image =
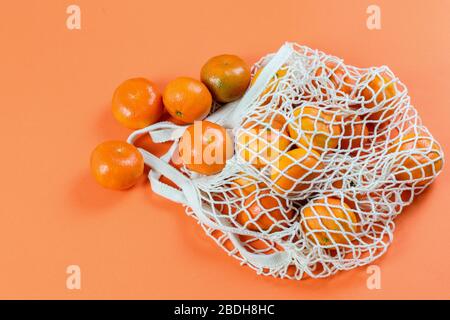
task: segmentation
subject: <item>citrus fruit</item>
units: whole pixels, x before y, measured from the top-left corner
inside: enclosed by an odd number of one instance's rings
[[[249,128],[243,128],[238,131],[237,135],[237,142],[236,147],[238,151],[238,155],[246,162],[251,164],[257,168],[261,168],[275,161],[280,155],[283,152],[289,147],[290,143],[287,132],[283,132],[264,125],[256,125]]]
[[[162,115],[164,110],[160,94],[155,84],[148,80],[143,78],[135,78],[124,81],[115,91],[112,100],[112,110],[114,118],[125,127],[132,129],[140,129],[148,126],[158,121]]]
[[[237,214],[236,221],[245,228],[252,231],[260,231],[275,232],[281,230],[282,227],[287,227],[289,223],[293,218],[295,214],[293,210],[286,210],[286,202],[282,199],[267,192],[260,192],[262,193],[253,194],[245,200],[241,211]]]
[[[189,126],[181,137],[179,145],[179,155],[184,165],[191,171],[206,175],[210,175],[218,173],[224,168],[228,159],[232,157],[233,153],[233,142],[226,129],[219,125],[208,121],[196,121],[194,124]]]
[[[312,105],[310,106],[301,106],[294,109],[293,114],[293,119],[288,123],[289,134],[292,139],[296,140],[298,144],[307,147],[312,144],[315,150],[322,153],[325,149],[335,148],[339,142],[339,137],[342,131],[341,126],[341,117],[330,111],[324,110],[318,106]]]
[[[214,100],[220,103],[229,103],[242,97],[249,85],[251,76],[249,67],[242,59],[235,55],[224,54],[224,55],[215,56],[208,60],[201,70],[201,81],[207,86],[211,93]]]
[[[320,155],[313,150],[307,150],[303,148],[298,148],[289,151],[286,153],[281,155],[275,165],[271,169],[270,178],[273,184],[273,187],[276,192],[283,195],[288,195],[293,192],[298,192],[309,188],[311,181],[320,175],[324,165],[320,161]]]
[[[282,78],[286,76],[287,72],[287,68],[281,67],[269,81],[260,96],[261,97],[272,94],[275,91],[279,84]],[[261,68],[257,70],[257,71],[254,75],[251,81],[251,85],[254,85],[261,73],[264,68]],[[262,105],[267,105],[272,99],[272,97],[268,96],[267,96],[261,104]],[[281,102],[281,97],[278,102],[279,105]]]
[[[263,254],[267,255],[275,253],[284,251],[283,247],[278,244],[278,243],[271,241],[263,239],[259,239],[255,237],[251,236],[243,235],[239,235],[239,239],[244,245],[247,250],[252,253]]]
[[[211,231],[211,235],[219,245],[229,252],[230,252],[234,251],[236,256],[240,256],[239,252],[236,249],[234,245],[230,239],[228,238],[227,234],[221,231],[221,230],[216,229]]]
[[[315,74],[316,77],[326,77],[330,81],[332,85],[332,89],[341,91],[347,94],[350,94],[354,88],[355,82],[350,76],[348,71],[346,70],[346,66],[342,64],[339,64],[334,61],[325,61],[325,67],[320,66],[316,71]]]
[[[127,189],[133,186],[143,174],[144,166],[144,161],[142,156],[136,147],[125,142],[121,141],[107,141],[97,146],[93,151],[91,155],[90,164],[91,172],[96,181],[101,185],[106,188],[118,190],[122,190]]]
[[[368,81],[367,85],[362,88],[360,95],[364,97],[364,108],[371,109],[383,104],[383,108],[380,110],[369,114],[368,117],[371,120],[381,120],[386,121],[393,115],[394,111],[392,107],[393,101],[392,99],[396,96],[397,92],[394,79],[390,75],[385,72],[375,75],[372,80],[368,74],[362,78],[362,81]]]
[[[224,191],[222,192],[216,192],[212,193],[212,202],[215,212],[221,215],[234,216],[237,210],[237,206],[236,202],[240,204],[242,204],[240,200],[233,202],[229,200],[233,199],[233,194],[232,194],[228,191]]]
[[[230,186],[234,189],[232,191],[236,194],[241,197],[246,197],[253,193],[254,192],[268,187],[264,183],[260,181],[259,181],[254,177],[247,174],[245,174],[241,172],[242,173],[238,173],[238,178],[237,178],[232,181],[234,183]]]
[[[251,128],[252,126],[259,125],[266,127],[270,127],[272,129],[280,131],[285,131],[287,135],[286,126],[286,119],[284,115],[280,113],[272,112],[264,116],[260,117],[249,117],[245,122],[244,127],[247,128]]]
[[[173,124],[180,125],[184,125],[186,124],[182,121],[178,119],[180,118],[176,118],[172,116],[169,116],[167,119],[167,121],[174,123]]]
[[[355,115],[344,118],[344,129],[340,141],[340,145],[341,149],[350,150],[356,152],[363,147],[364,141],[368,138],[369,134],[369,130],[367,125],[358,115]]]
[[[339,244],[349,244],[353,241],[358,230],[356,216],[354,212],[345,202],[333,197],[311,200],[302,210],[302,227],[307,236],[313,243],[325,246]]]
[[[420,132],[412,131],[400,137],[393,141],[391,146],[388,150],[389,153],[396,152],[396,168],[394,173],[397,181],[414,183],[415,185],[420,186],[426,185],[442,168],[443,164],[442,155],[442,151],[439,145],[425,132]]]
[[[400,133],[399,128],[392,126],[387,121],[381,122],[366,122],[366,126],[368,127],[369,133],[371,137],[376,143],[377,145],[386,146],[390,145],[398,136]]]
[[[163,94],[163,99],[164,105],[169,114],[176,119],[188,124],[198,120],[204,119],[210,112],[212,104],[212,97],[207,87],[201,82],[195,79],[184,77],[180,77],[170,82],[166,87]]]

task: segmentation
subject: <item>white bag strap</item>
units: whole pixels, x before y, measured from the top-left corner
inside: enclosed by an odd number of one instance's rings
[[[260,96],[277,71],[284,65],[294,51],[293,44],[291,43],[285,43],[272,58],[268,64],[263,68],[256,81],[247,91],[233,111],[225,121],[225,126],[233,128],[240,124],[244,115],[248,110],[248,108],[256,98]]]

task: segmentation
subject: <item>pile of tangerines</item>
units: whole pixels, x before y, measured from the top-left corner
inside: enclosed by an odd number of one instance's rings
[[[251,80],[250,68],[242,59],[234,55],[221,55],[209,59],[201,70],[201,81],[187,77],[179,77],[168,83],[162,95],[153,82],[143,78],[135,78],[124,81],[115,91],[112,100],[112,114],[117,121],[124,126],[131,129],[141,129],[156,123],[163,117],[166,111],[170,116],[168,120],[176,124],[189,125],[180,142],[180,158],[187,169],[200,174],[208,175],[215,174],[221,171],[229,158],[233,155],[232,141],[225,128],[209,121],[202,121],[211,111],[214,101],[219,104],[223,104],[237,100],[244,94]],[[91,172],[98,183],[104,187],[111,189],[122,190],[132,187],[143,173],[144,167],[143,158],[135,146],[122,141],[107,141],[97,146],[91,154]],[[211,163],[201,163],[203,152],[207,147],[216,150],[227,150],[223,154],[223,158]],[[195,121],[201,121],[201,132],[194,134],[194,125]]]
[[[125,81],[115,90],[112,101],[112,112],[115,119],[129,129],[141,129],[158,122],[166,111],[170,115],[169,122],[188,126],[180,140],[177,152],[182,166],[189,171],[203,175],[213,175],[222,171],[228,161],[235,153],[242,160],[259,169],[270,166],[271,191],[256,195],[254,191],[268,189],[250,177],[240,177],[232,182],[240,186],[238,191],[246,209],[237,216],[236,221],[242,226],[253,231],[275,232],[279,230],[279,220],[294,218],[294,213],[288,210],[282,211],[284,197],[306,189],[319,174],[321,154],[324,150],[339,148],[354,150],[364,147],[364,136],[370,136],[370,123],[356,115],[345,125],[345,120],[314,104],[295,108],[290,120],[278,113],[256,121],[246,120],[243,130],[238,133],[234,141],[225,128],[215,123],[204,120],[210,113],[214,102],[218,105],[238,100],[259,76],[261,69],[252,77],[248,66],[242,59],[234,55],[221,55],[212,58],[202,67],[199,80],[182,76],[170,82],[161,95],[153,82],[143,78],[136,78]],[[132,187],[143,173],[144,160],[137,148],[123,141],[108,141],[97,146],[91,156],[91,171],[98,183],[106,188],[122,190]],[[390,153],[419,149],[430,150],[427,155],[412,152],[406,157],[399,158],[399,167],[403,169],[394,174],[397,181],[423,186],[442,168],[441,148],[422,132],[413,132],[400,138],[391,137],[393,141]],[[306,230],[315,230],[312,240],[319,244],[346,243],[352,238],[335,233],[329,239],[327,230],[343,229],[354,233],[357,220],[351,202],[331,197],[313,200],[303,212]],[[365,101],[372,101],[364,106],[368,109],[373,108],[384,99],[393,98],[397,93],[391,78],[386,73],[375,77],[360,93]],[[336,89],[345,94],[352,92],[354,84],[340,66],[332,65],[327,69],[334,71],[330,73],[318,67],[315,75],[328,77],[329,81]],[[260,96],[265,95],[274,89],[287,72],[281,68]],[[217,161],[202,161],[205,149],[222,150]],[[368,113],[367,120],[381,120],[393,111]],[[195,130],[195,123],[201,121],[200,130]],[[261,105],[269,104],[270,96]],[[269,217],[260,213],[269,212]]]

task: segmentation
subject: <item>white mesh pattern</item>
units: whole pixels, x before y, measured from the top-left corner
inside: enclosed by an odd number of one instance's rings
[[[235,154],[222,172],[214,176],[200,176],[185,170],[192,184],[195,195],[201,206],[194,209],[188,200],[187,212],[199,220],[205,231],[229,254],[262,274],[294,279],[326,277],[340,270],[346,270],[370,263],[382,255],[393,240],[394,218],[435,179],[443,164],[443,153],[438,143],[423,125],[416,110],[411,104],[406,88],[387,67],[362,69],[346,65],[340,59],[303,46],[294,45],[292,53],[264,87],[261,93],[247,105],[238,125],[230,129],[235,139]],[[271,53],[255,64],[252,69],[253,76],[275,56]]]

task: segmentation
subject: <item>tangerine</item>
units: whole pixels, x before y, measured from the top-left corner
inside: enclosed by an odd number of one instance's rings
[[[275,165],[271,169],[270,179],[271,179],[275,191],[283,195],[288,195],[293,192],[297,192],[302,191],[308,188],[313,180],[321,174],[321,170],[323,170],[323,165],[320,160],[320,155],[313,150],[307,150],[303,148],[299,148],[288,151],[287,153],[281,155]]]
[[[91,155],[90,164],[91,172],[97,182],[104,187],[109,189],[122,190],[127,189],[133,186],[143,174],[144,168],[144,161],[142,156],[138,149],[132,145],[122,141],[107,141],[97,146],[93,151]]]
[[[304,231],[309,239],[316,244],[325,246],[335,244],[349,244],[353,241],[358,230],[356,216],[354,212],[345,202],[333,197],[326,197],[328,198],[315,199],[309,202],[302,210],[302,226]]]
[[[210,112],[212,105],[212,97],[207,87],[201,82],[195,79],[184,77],[180,77],[170,82],[166,87],[163,94],[163,99],[164,105],[169,114],[176,119],[184,123],[189,124],[195,121],[204,119]]]
[[[157,122],[162,115],[164,110],[160,93],[155,84],[147,79],[141,78],[134,78],[124,81],[115,91],[112,100],[112,112],[115,119],[124,126],[131,129],[141,129]]]
[[[250,82],[251,76],[249,67],[242,59],[235,55],[224,54],[224,55],[215,56],[208,60],[201,70],[201,81],[207,86],[211,93],[214,100],[220,103],[228,103],[236,100],[243,96]]]
[[[190,170],[205,175],[210,175],[219,173],[226,166],[226,161],[232,157],[233,153],[233,142],[226,129],[219,125],[208,121],[196,121],[194,124],[189,126],[181,137],[179,145],[179,153],[182,163]]]

